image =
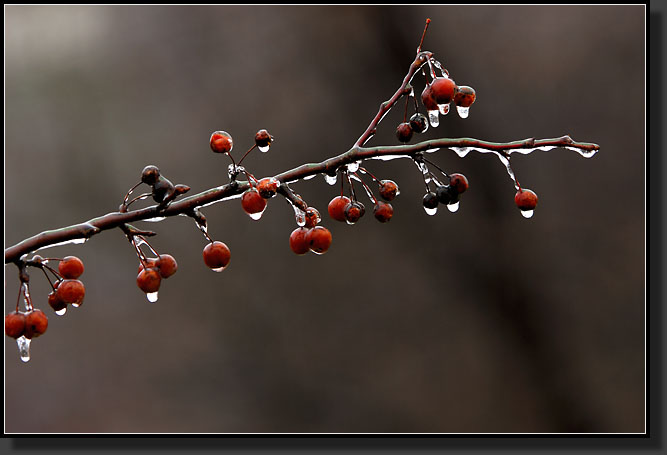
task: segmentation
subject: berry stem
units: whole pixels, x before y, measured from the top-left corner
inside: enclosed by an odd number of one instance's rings
[[[131,188],[128,191],[125,196],[123,202],[121,206],[124,209],[120,210],[124,212],[128,205],[127,202],[131,193],[140,185],[141,185],[142,182],[140,181]]]
[[[356,194],[355,192],[353,183],[350,176],[349,172],[346,171],[345,174],[346,177],[350,188],[351,199],[354,201],[357,201]]]
[[[420,42],[417,48],[417,53],[418,55],[421,51],[422,46],[428,27],[431,21],[431,19],[429,18],[427,18]]]
[[[239,161],[238,163],[239,167],[243,161],[248,154],[254,149],[257,147],[257,144],[254,144],[242,157]]]
[[[50,285],[51,285],[52,289],[55,290],[55,285],[54,285],[46,272],[43,267],[39,268],[41,269]]]
[[[366,191],[367,194],[374,204],[377,204],[377,200],[374,195],[372,191],[356,172],[354,174],[359,180]]]
[[[372,178],[372,180],[378,183],[379,184],[380,182],[373,174],[369,172],[366,168],[360,167],[359,170],[361,172],[368,175]]]
[[[433,166],[440,171],[443,175],[449,179],[451,179],[450,178],[449,174],[448,174],[436,164],[433,162],[425,158],[422,159],[428,164]]]

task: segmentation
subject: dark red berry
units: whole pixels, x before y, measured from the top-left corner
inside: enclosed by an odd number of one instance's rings
[[[429,83],[425,88],[421,96],[422,101],[425,107],[429,111],[438,111],[438,104],[435,100],[431,85]]]
[[[155,264],[162,278],[167,278],[173,275],[177,270],[177,263],[174,257],[168,254],[161,254],[156,260]]]
[[[157,262],[158,258],[147,258],[146,260],[147,268],[157,268]],[[140,273],[144,268],[144,264],[140,262],[139,267],[137,273]]]
[[[462,194],[467,190],[469,186],[467,178],[463,174],[455,173],[450,175],[450,179],[449,186],[454,189],[455,193]]]
[[[175,187],[171,181],[162,176],[159,176],[158,180],[152,187],[152,196],[155,202],[161,203],[165,198],[173,195],[176,191]]]
[[[351,201],[346,207],[344,211],[345,219],[348,224],[353,224],[357,222],[365,213],[365,207],[361,202],[357,201]]]
[[[222,271],[229,264],[231,257],[230,249],[223,242],[215,241],[206,246],[203,251],[203,258],[206,265],[215,271]]]
[[[409,142],[412,137],[413,133],[412,128],[408,122],[404,122],[399,124],[396,130],[396,135],[399,141],[405,143]]]
[[[269,178],[265,178],[260,180],[257,185],[257,189],[261,197],[265,199],[269,199],[275,195],[279,185],[279,181],[275,178],[271,177]]]
[[[136,282],[138,286],[143,292],[147,293],[153,293],[158,291],[161,283],[161,277],[159,272],[157,268],[148,268],[143,270],[138,274]]]
[[[454,81],[448,77],[444,76],[442,77],[437,77],[433,80],[431,84],[432,96],[434,100],[438,105],[443,104],[447,104],[451,102],[454,98],[456,91],[456,85]]]
[[[458,86],[454,98],[454,102],[456,106],[463,107],[469,107],[475,102],[476,96],[475,90],[471,87],[467,86]]]
[[[531,190],[523,188],[519,190],[515,195],[515,202],[518,208],[523,211],[535,210],[538,200],[537,194]]]
[[[306,241],[308,244],[310,250],[317,254],[324,254],[329,248],[332,242],[332,236],[330,231],[326,228],[322,226],[317,226],[309,230],[306,236]]]
[[[392,218],[393,214],[393,208],[391,204],[379,201],[374,205],[374,215],[377,220],[381,222],[388,222]]]
[[[52,308],[55,312],[61,311],[65,308],[67,307],[67,303],[61,300],[58,296],[56,291],[55,290],[48,294],[48,303]]]
[[[392,201],[399,193],[399,189],[397,185],[394,181],[390,180],[381,180],[380,183],[380,187],[379,191],[380,195],[384,200],[388,201]]]
[[[65,279],[58,285],[56,293],[57,297],[63,302],[72,304],[78,306],[83,302],[85,295],[85,287],[81,281],[72,279]]]
[[[316,208],[312,207],[308,207],[305,212],[305,228],[313,228],[321,221],[321,217],[319,212]]]
[[[148,165],[143,169],[141,177],[141,181],[144,183],[152,186],[157,182],[160,176],[160,172],[158,167],[153,165]]]
[[[10,337],[15,339],[21,337],[25,332],[26,318],[25,314],[17,312],[13,312],[6,315],[5,320],[5,331],[6,335]]]
[[[347,196],[337,196],[332,199],[328,205],[328,212],[331,218],[338,221],[345,222],[346,220],[345,213],[345,209],[351,201]]]
[[[241,200],[242,206],[245,212],[251,215],[261,213],[265,210],[267,203],[266,201],[259,193],[256,188],[250,188],[243,193]]]
[[[452,204],[458,201],[458,194],[455,189],[448,185],[445,185],[436,187],[436,193],[438,201],[443,204],[446,205]]]
[[[79,277],[84,271],[84,265],[82,261],[77,257],[73,256],[67,256],[60,261],[58,266],[59,272],[63,278],[70,279],[75,279]]]
[[[429,125],[428,120],[426,116],[420,113],[416,113],[412,115],[409,121],[411,127],[414,132],[419,133],[423,133],[427,130]]]
[[[428,209],[433,209],[437,208],[439,202],[438,197],[435,192],[427,192],[423,198],[423,206]]]
[[[298,227],[290,234],[289,241],[290,247],[294,253],[298,255],[302,255],[306,253],[310,250],[310,246],[307,240],[307,235],[311,230],[308,228],[302,227]]]
[[[269,146],[273,139],[272,137],[266,129],[261,129],[256,133],[255,138],[256,145],[259,147],[265,147]]]
[[[38,337],[47,331],[48,323],[48,318],[40,309],[34,309],[27,313],[25,317],[25,337],[29,339]]]
[[[233,141],[231,135],[224,131],[217,131],[211,134],[210,141],[210,145],[213,152],[218,153],[228,153],[232,151],[233,145]]]

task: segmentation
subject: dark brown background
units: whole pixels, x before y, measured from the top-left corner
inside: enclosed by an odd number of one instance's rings
[[[31,362],[21,363],[13,340],[5,338],[5,432],[643,432],[645,428],[644,322],[645,310],[645,15],[643,6],[409,7],[167,7],[6,7],[5,22],[5,237],[6,247],[37,233],[114,211],[145,165],[154,163],[175,183],[187,183],[195,193],[226,182],[226,160],[209,152],[208,139],[212,130],[223,129],[234,135],[237,155],[250,146],[255,130],[265,127],[278,138],[269,154],[250,155],[246,165],[259,177],[345,152],[400,83],[414,55],[426,16],[433,20],[424,47],[435,52],[457,82],[475,87],[479,98],[466,121],[451,114],[422,137],[469,137],[497,141],[569,135],[600,144],[603,150],[590,161],[563,149],[514,158],[520,182],[540,194],[540,207],[531,221],[521,218],[513,203],[514,189],[502,165],[490,155],[472,154],[463,159],[445,150],[433,157],[443,168],[467,174],[471,185],[458,213],[428,217],[420,207],[424,184],[409,161],[368,162],[371,171],[402,186],[391,223],[383,226],[368,216],[353,228],[324,218],[335,239],[327,255],[296,257],[286,243],[294,224],[291,210],[282,200],[272,200],[260,223],[251,221],[234,201],[205,208],[212,236],[230,245],[233,263],[223,274],[210,273],[200,258],[204,240],[190,219],[179,218],[145,226],[160,232],[152,244],[178,258],[179,272],[162,285],[159,302],[150,305],[135,284],[137,259],[121,232],[98,235],[87,244],[44,250],[51,256],[77,255],[85,261],[86,302],[59,318],[46,306],[47,283],[35,273],[30,286],[37,306],[49,312],[49,332],[33,342]],[[337,191],[318,177],[293,187],[322,212]],[[394,129],[403,114],[399,108],[385,119],[371,145],[395,144]],[[5,312],[12,310],[19,286],[14,267],[5,267]]]

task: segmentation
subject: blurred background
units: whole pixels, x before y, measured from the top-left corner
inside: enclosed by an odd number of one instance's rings
[[[287,241],[295,226],[292,209],[276,197],[259,223],[248,218],[236,200],[204,208],[212,237],[230,245],[233,261],[222,274],[210,272],[200,257],[206,241],[190,219],[181,217],[137,225],[159,232],[150,243],[177,258],[180,271],[161,285],[158,303],[149,303],[135,284],[138,259],[120,230],[93,237],[87,244],[56,247],[39,253],[50,258],[77,254],[85,263],[86,302],[59,318],[46,304],[49,286],[39,272],[32,272],[31,291],[36,305],[49,315],[49,332],[32,342],[32,361],[22,364],[14,340],[5,337],[5,431],[9,433],[149,432],[153,433],[358,432],[478,433],[483,432],[643,432],[645,428],[645,7],[637,6],[5,6],[5,248],[35,234],[115,211],[145,165],[155,163],[172,182],[190,185],[193,193],[226,183],[227,160],[208,149],[210,132],[221,128],[234,136],[236,157],[251,146],[256,130],[266,128],[277,138],[269,154],[252,153],[244,163],[258,178],[345,152],[400,84],[412,60],[427,17],[432,19],[423,47],[434,52],[458,84],[474,86],[478,99],[465,121],[453,112],[413,141],[441,137],[471,137],[493,141],[570,136],[602,146],[592,160],[565,149],[514,157],[513,166],[522,185],[536,191],[541,201],[532,220],[523,219],[513,202],[514,188],[502,164],[491,155],[472,153],[463,159],[446,149],[428,157],[448,171],[465,173],[471,183],[458,212],[427,216],[421,205],[424,189],[418,169],[407,160],[366,162],[375,176],[396,180],[401,189],[390,224],[378,224],[369,212],[355,227],[335,222],[326,215],[327,202],[340,191],[318,178],[292,185],[322,215],[335,240],[326,255],[295,256]],[[369,145],[396,144],[395,127],[403,118],[402,104],[387,116]],[[15,266],[5,266],[5,313],[13,310],[19,286]],[[419,94],[424,78],[413,80]]]

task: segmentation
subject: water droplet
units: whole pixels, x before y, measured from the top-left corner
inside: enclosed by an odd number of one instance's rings
[[[270,145],[265,145],[267,146],[258,146],[259,150],[263,153],[265,153],[269,151]]]
[[[80,303],[72,303],[72,306],[76,308],[77,308],[82,304]]]
[[[447,205],[447,209],[451,212],[453,213],[458,211],[460,203],[460,202],[457,201],[456,203],[450,204]]]
[[[143,220],[143,221],[152,222],[158,222],[162,221],[166,219],[166,217],[154,217],[152,218],[151,218]]]
[[[425,212],[429,215],[431,216],[435,215],[438,211],[438,207],[437,206],[434,208],[430,208],[424,207]]]
[[[83,244],[88,241],[88,238],[76,238],[78,239],[74,239],[53,244],[42,247],[37,250],[36,251],[50,248],[60,246],[75,244]]]
[[[268,203],[261,212],[251,213],[253,214],[247,214],[251,217],[250,218],[256,221],[261,219],[262,216],[268,206]]]
[[[452,147],[451,150],[453,150],[458,156],[462,158],[466,156],[472,149],[473,148],[467,147]]]
[[[296,222],[298,226],[305,226],[306,223],[305,212],[299,208],[295,205],[293,207],[294,209]]]
[[[469,109],[471,108],[467,107],[457,106],[457,111],[460,118],[464,119],[468,117],[469,115]]]
[[[533,216],[534,212],[534,210],[520,210],[521,213],[523,217],[527,218],[531,218]]]
[[[354,162],[347,165],[347,170],[351,173],[357,172],[359,168],[360,164],[360,162]]]
[[[428,113],[428,117],[431,127],[435,128],[439,126],[439,111],[437,110],[429,110]]]
[[[223,271],[224,269],[225,271],[226,266],[222,267],[210,269],[213,271],[216,272],[218,272],[218,273]]]
[[[337,181],[337,174],[333,175],[333,176],[326,174],[324,174],[324,178],[327,184],[331,185],[335,185]]]
[[[24,336],[17,338],[17,343],[21,360],[24,362],[28,362],[30,359],[30,347],[31,339],[28,339]]]
[[[317,174],[312,174],[307,176],[306,176],[301,179],[303,180],[309,180],[315,178]]]
[[[581,149],[576,147],[571,147],[567,146],[566,149],[574,151],[578,153],[583,157],[586,158],[590,158],[596,154],[598,150],[589,150],[591,151]]]
[[[447,115],[450,109],[450,108],[449,104],[439,104],[438,107],[439,113],[444,116],[445,115]]]
[[[65,307],[60,310],[56,311],[55,310],[56,315],[61,316],[65,314],[67,310],[67,307]]]
[[[146,293],[147,300],[152,303],[156,302],[158,299],[158,292],[153,292],[151,293]]]

